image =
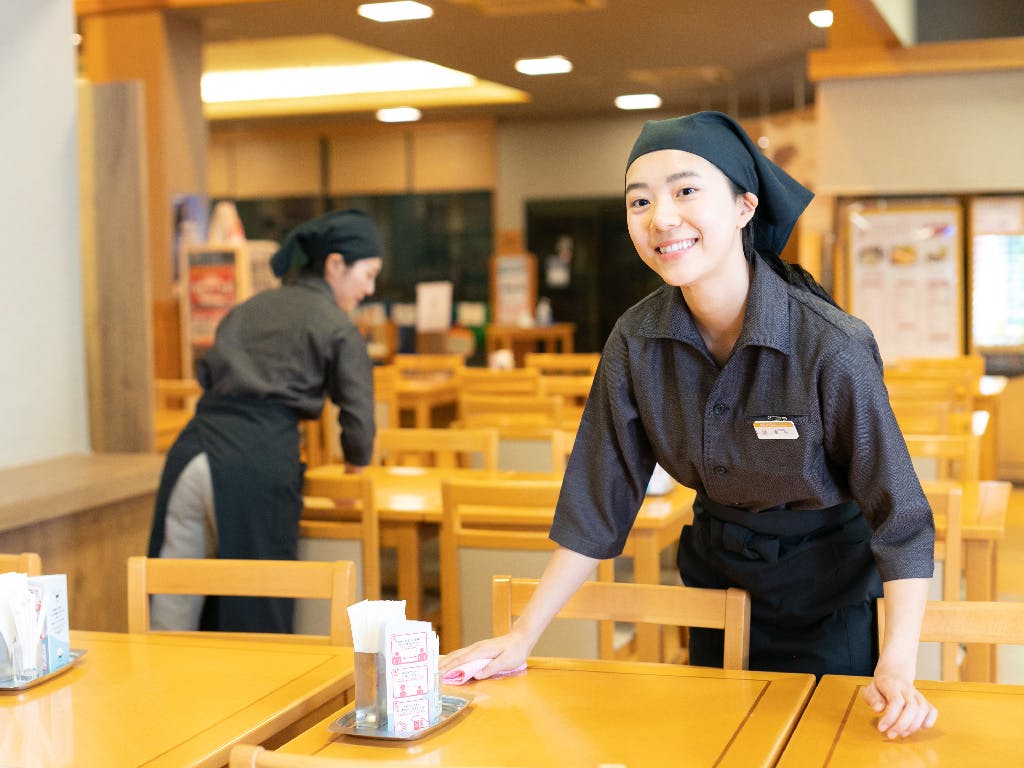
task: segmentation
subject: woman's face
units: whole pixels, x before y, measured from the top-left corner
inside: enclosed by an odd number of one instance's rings
[[[361,259],[348,266],[339,253],[329,254],[325,264],[324,278],[330,286],[336,302],[340,308],[346,311],[353,311],[360,301],[374,293],[376,278],[382,267],[382,258],[378,257]]]
[[[700,156],[680,150],[667,149],[641,155],[630,166],[626,174],[626,204],[628,229],[634,245],[642,260],[669,285],[686,288],[718,274],[721,267],[732,259],[743,259],[741,230],[752,218],[758,197],[748,192],[736,197],[729,181],[717,167]]]

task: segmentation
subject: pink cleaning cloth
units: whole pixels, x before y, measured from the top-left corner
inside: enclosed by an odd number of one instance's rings
[[[479,674],[493,659],[489,658],[483,658],[467,662],[445,673],[442,678],[442,683],[452,685],[462,685],[474,679],[480,679]],[[525,672],[527,666],[525,663],[512,670],[497,672],[486,679],[508,677]]]

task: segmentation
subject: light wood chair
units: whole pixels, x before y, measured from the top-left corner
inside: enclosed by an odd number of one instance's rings
[[[979,480],[980,470],[980,439],[976,435],[969,433],[934,435],[903,434],[910,455],[918,469],[919,474],[927,474],[925,463],[934,463],[934,477],[921,477],[927,480],[954,480],[960,482],[975,482]]]
[[[552,375],[565,376],[574,376],[581,375],[588,376],[592,379],[597,369],[601,357],[600,353],[568,352],[528,352],[524,358],[524,367],[537,370],[543,377]]]
[[[128,558],[128,628],[130,633],[150,633],[150,595],[162,594],[271,597],[328,600],[330,607],[330,635],[322,636],[251,633],[217,633],[234,638],[328,643],[334,645],[352,645],[347,608],[354,600],[355,586],[354,565],[348,561],[316,562],[264,560],[147,558],[140,555]],[[196,635],[203,633],[191,632],[178,632],[169,634]]]
[[[40,556],[36,553],[32,552],[23,552],[18,554],[0,554],[0,573],[13,572],[20,573],[24,573],[30,576],[42,575],[42,569]]]
[[[408,761],[398,760],[386,760],[375,757],[371,759],[337,759],[317,756],[292,754],[267,749],[261,746],[241,744],[232,747],[228,768],[398,768],[409,765]]]
[[[536,396],[540,394],[540,375],[535,369],[519,368],[500,370],[476,367],[466,367],[461,370],[459,377],[459,385],[461,394],[491,395]]]
[[[155,401],[154,405],[155,409],[194,411],[197,403],[203,392],[202,388],[196,379],[155,379],[154,384]]]
[[[459,400],[460,423],[464,427],[476,428],[483,427],[527,427],[525,426],[560,428],[563,422],[563,406],[561,397],[489,395],[461,394]]]
[[[474,467],[489,470],[497,470],[499,449],[498,432],[494,429],[429,428],[378,429],[376,442],[375,463],[392,466]]]
[[[391,364],[396,368],[400,376],[446,375],[452,377],[458,377],[465,367],[465,357],[460,354],[430,353],[401,353],[395,355]]]
[[[373,372],[374,382],[374,418],[377,429],[400,427],[400,414],[398,388],[399,384],[399,373],[395,366],[391,365],[374,366]],[[319,438],[322,443],[320,463],[339,463],[343,461],[340,444],[340,429],[338,421],[338,407],[328,399],[324,405],[319,422]],[[316,466],[307,460],[307,466]]]
[[[923,398],[890,398],[890,404],[902,434],[925,434],[932,435],[968,433],[972,431],[972,414],[955,410],[949,401]]]
[[[490,612],[486,610],[491,579],[495,574],[509,571],[526,576],[539,576],[556,545],[548,536],[560,488],[560,480],[540,481],[522,481],[491,479],[442,481],[443,513],[439,541],[441,589],[441,650],[447,652],[490,635]],[[549,632],[536,651],[537,655],[612,657],[613,625],[609,622],[590,631],[578,624],[570,631],[563,625],[554,632]],[[612,560],[602,561],[597,570],[598,578],[610,581],[614,579]]]
[[[958,376],[968,376],[978,378],[985,374],[985,357],[979,354],[969,354],[960,356],[937,358],[898,358],[886,366],[886,372],[895,372],[922,377],[931,376],[941,377]]]
[[[1024,603],[1009,601],[996,602],[982,601],[929,601],[926,605],[920,638],[922,642],[997,644],[1024,644]],[[959,681],[960,675],[957,654],[943,654],[942,681]],[[878,617],[879,637],[883,638],[886,623],[884,598],[878,601]]]
[[[561,618],[584,619],[721,629],[725,632],[723,667],[727,669],[747,669],[749,657],[750,613],[750,595],[742,589],[703,589],[678,586],[607,582],[585,582],[556,615]],[[493,631],[495,636],[511,631],[513,619],[521,614],[540,580],[497,575],[492,580]]]
[[[354,561],[361,560],[361,577],[356,594],[371,600],[380,599],[381,591],[380,540],[380,525],[371,475],[366,474],[340,474],[330,478],[307,478],[303,489],[304,505],[299,531],[299,559],[315,561],[346,559]],[[310,621],[316,621],[316,616],[309,616]]]

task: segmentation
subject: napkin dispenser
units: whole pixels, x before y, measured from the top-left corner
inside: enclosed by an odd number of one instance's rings
[[[355,730],[398,733],[408,733],[421,730],[437,723],[442,715],[438,671],[439,649],[438,639],[429,622],[405,620],[405,601],[372,601],[364,600],[348,608],[355,652]]]
[[[70,646],[66,574],[35,576],[11,572],[0,574],[0,636],[5,657],[0,663],[0,679],[26,681],[54,671],[70,663]]]

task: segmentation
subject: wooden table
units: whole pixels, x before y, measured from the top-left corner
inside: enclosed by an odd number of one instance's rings
[[[493,325],[488,325],[485,330],[486,342],[486,350],[488,354],[499,349],[508,349],[513,351],[516,367],[523,367],[526,351],[534,351],[539,343],[545,352],[574,352],[574,336],[576,325],[572,323],[554,323],[549,325],[528,327]]]
[[[422,591],[420,551],[424,537],[435,535],[442,516],[441,482],[445,478],[551,479],[552,475],[503,471],[493,472],[482,470],[374,466],[367,469],[373,479],[375,496],[382,529],[382,536],[396,547],[398,554],[398,598],[406,600],[406,615],[412,618],[422,617]],[[646,498],[638,514],[623,554],[634,557],[634,580],[639,583],[660,583],[660,551],[677,541],[683,524],[692,519],[693,491],[678,485],[669,495]],[[653,660],[660,658],[660,640],[655,627],[641,627],[637,649],[639,658]],[[344,465],[326,464],[307,470],[307,478],[330,478],[344,473]]]
[[[995,601],[999,599],[997,580],[998,544],[1005,534],[1005,516],[980,520],[978,505],[965,504],[962,513],[963,562],[966,600]],[[996,680],[996,646],[969,644],[963,675],[965,680],[972,681]],[[945,519],[939,516],[936,520],[936,535],[940,540],[945,534]],[[942,487],[951,481],[925,481],[921,484],[926,487]],[[965,485],[965,498],[977,498],[977,491],[972,493],[969,484],[952,483],[956,485]]]
[[[351,648],[292,643],[269,643],[196,638],[72,631],[72,647],[88,651],[70,670],[24,692],[0,692],[0,765],[39,768],[113,768],[137,766],[176,768],[226,765],[230,748],[237,742],[279,744],[303,731],[346,702],[353,684],[353,657]]]
[[[870,682],[870,678],[826,675],[821,680],[779,763],[780,768],[861,768],[868,766],[908,768],[912,766],[982,766],[986,768],[1022,764],[1020,724],[1024,719],[1024,686],[918,681],[917,686],[940,713],[935,726],[904,739],[890,740],[876,729],[878,716],[860,700],[860,690]]]
[[[749,768],[774,765],[814,686],[812,675],[729,671],[696,667],[628,662],[531,659],[528,671],[520,677],[480,681],[445,692],[474,697],[463,717],[419,740],[383,742],[329,733],[331,717],[282,747],[281,752],[337,758],[437,766],[536,766],[565,768],[607,766],[707,766]]]
[[[411,410],[414,414],[414,426],[420,428],[428,428],[432,426],[432,415],[435,408],[442,406],[455,406],[458,402],[459,387],[455,378],[447,375],[399,376],[396,382],[396,388],[399,410]]]

